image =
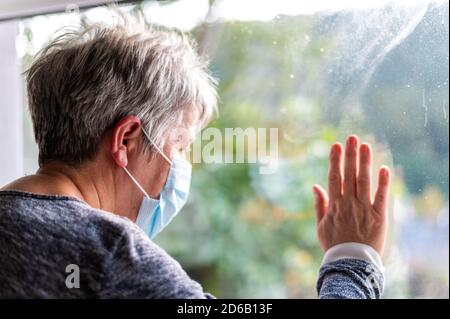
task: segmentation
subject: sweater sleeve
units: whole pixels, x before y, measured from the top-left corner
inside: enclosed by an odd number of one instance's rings
[[[383,274],[378,267],[373,264],[363,260],[347,258],[324,264],[320,269],[317,284],[317,291],[320,299],[379,299],[382,295],[384,284],[384,278]]]

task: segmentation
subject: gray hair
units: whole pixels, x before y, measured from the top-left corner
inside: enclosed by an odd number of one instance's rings
[[[108,27],[100,24],[95,24],[75,30],[66,30],[43,49],[27,72],[28,102],[33,124],[35,138],[39,149],[39,165],[52,161],[58,161],[73,165],[80,165],[96,155],[100,141],[105,132],[113,127],[124,116],[135,115],[141,119],[143,127],[155,144],[161,147],[169,131],[181,123],[184,112],[193,107],[199,107],[201,126],[205,125],[217,108],[216,82],[207,70],[207,61],[195,53],[196,43],[187,36],[177,32],[146,26],[142,23],[125,22]],[[146,150],[153,148],[148,141],[144,139]]]

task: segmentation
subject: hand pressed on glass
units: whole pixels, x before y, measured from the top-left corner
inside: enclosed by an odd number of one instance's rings
[[[343,149],[341,144],[337,143],[332,146],[330,154],[330,163],[328,181],[328,194],[320,185],[314,185],[313,190],[315,197],[315,205],[318,237],[321,247],[325,251],[337,244],[348,242],[356,242],[371,245],[379,254],[383,253],[387,229],[387,216],[388,196],[390,185],[390,173],[388,168],[384,166],[379,169],[378,176],[378,184],[373,201],[371,197],[371,183],[372,153],[370,145],[365,143],[360,145],[357,136],[353,135],[347,138],[345,153],[345,159],[342,172],[342,161]]]

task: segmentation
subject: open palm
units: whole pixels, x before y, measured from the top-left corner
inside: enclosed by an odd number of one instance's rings
[[[331,147],[328,181],[328,194],[320,185],[314,185],[313,190],[315,197],[315,206],[317,222],[317,233],[321,248],[325,251],[337,244],[348,242],[355,242],[369,245],[382,255],[384,248],[387,229],[387,215],[388,197],[390,185],[390,173],[388,168],[384,166],[378,170],[378,184],[373,201],[371,197],[371,185],[372,153],[370,145],[365,143],[359,145],[358,136],[351,135],[347,139],[345,150],[345,160],[342,166],[343,148],[338,142]]]

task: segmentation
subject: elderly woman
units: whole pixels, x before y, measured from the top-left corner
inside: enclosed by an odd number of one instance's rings
[[[111,27],[91,26],[81,32],[68,32],[50,43],[39,55],[27,72],[28,101],[39,151],[39,170],[33,175],[23,177],[3,187],[0,192],[0,297],[50,298],[54,297],[139,298],[212,298],[198,283],[190,279],[180,265],[152,240],[178,213],[187,199],[192,168],[185,158],[185,152],[199,128],[204,127],[216,108],[216,94],[214,81],[207,71],[206,63],[196,54],[191,41],[186,37],[172,32],[133,27],[125,24]],[[317,285],[319,298],[379,298],[383,288],[383,268],[380,257],[385,242],[387,198],[390,181],[388,168],[380,168],[375,199],[371,200],[371,150],[368,144],[359,144],[357,136],[349,136],[345,149],[338,143],[331,147],[328,193],[317,185],[313,188],[316,204],[318,237],[325,254]]]

